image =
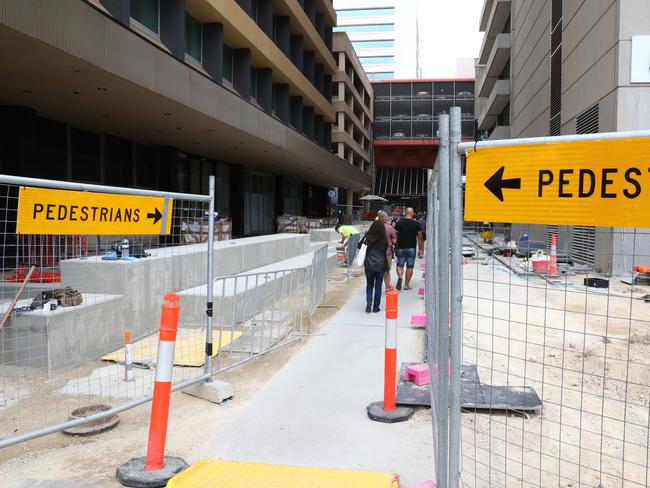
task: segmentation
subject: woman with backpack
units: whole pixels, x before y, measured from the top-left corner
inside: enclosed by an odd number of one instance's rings
[[[366,288],[366,299],[367,303],[366,310],[367,313],[380,311],[380,305],[382,294],[382,285],[385,273],[387,269],[388,263],[386,254],[388,245],[384,224],[377,219],[364,236],[364,243],[367,245],[364,265],[367,283]]]

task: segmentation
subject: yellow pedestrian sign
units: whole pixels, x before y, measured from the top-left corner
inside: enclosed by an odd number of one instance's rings
[[[60,190],[28,187],[21,187],[19,191],[17,225],[17,234],[60,234],[65,235],[80,234],[103,235],[169,235],[171,227],[173,200],[169,198]]]
[[[467,158],[465,220],[514,223],[632,227],[650,227],[650,137],[631,138],[569,141],[486,147],[465,150]]]

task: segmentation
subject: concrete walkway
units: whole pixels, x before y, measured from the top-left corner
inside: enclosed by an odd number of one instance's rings
[[[355,292],[346,305],[284,367],[256,396],[249,405],[227,425],[216,440],[221,458],[230,460],[351,469],[361,469],[394,472],[401,474],[402,486],[433,478],[430,410],[419,410],[409,422],[389,425],[370,421],[366,414],[366,405],[383,397],[384,327],[384,300],[381,313],[365,314],[365,282]],[[409,328],[411,313],[423,311],[423,300],[417,296],[417,288],[422,285],[422,271],[416,268],[412,290],[400,293],[398,348],[398,368],[401,361],[418,361],[422,360],[424,331]]]

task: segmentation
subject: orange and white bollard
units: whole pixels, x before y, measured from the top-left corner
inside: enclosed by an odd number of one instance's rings
[[[131,342],[131,334],[130,330],[126,330],[125,333],[125,381],[134,381],[133,360],[133,346]]]
[[[549,264],[548,273],[549,276],[557,276],[557,236],[554,232],[551,236],[550,262]]]
[[[396,390],[396,370],[397,348],[397,330],[398,308],[398,294],[391,285],[390,291],[386,293],[386,302],[385,345],[384,387],[384,411],[394,411],[396,408],[396,402],[395,398]]]
[[[373,402],[367,408],[368,417],[372,420],[388,423],[393,423],[405,421],[409,419],[413,413],[413,409],[409,407],[396,406],[396,382],[397,372],[396,368],[397,354],[398,308],[398,295],[392,284],[390,290],[386,294],[386,314],[385,337],[384,368],[384,398],[383,402]]]
[[[187,467],[187,463],[179,457],[164,456],[168,421],[173,371],[173,364],[180,308],[177,302],[181,299],[178,295],[171,293],[164,297],[167,303],[163,304],[161,320],[155,378],[147,452],[147,457],[133,458],[117,468],[117,478],[123,485],[132,487],[153,486],[165,486],[168,480]]]
[[[177,303],[181,298],[175,294],[169,294],[164,297],[167,302],[162,306],[162,310],[155,378],[147,453],[145,468],[149,470],[160,470],[164,464],[164,457],[173,371],[173,365],[180,307]]]

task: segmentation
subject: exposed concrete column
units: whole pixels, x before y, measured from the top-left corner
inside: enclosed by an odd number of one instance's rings
[[[160,39],[177,59],[184,60],[185,52],[185,13],[184,0],[168,0],[164,2],[160,2]]]
[[[100,0],[100,4],[117,20],[123,25],[128,26],[130,22],[130,0]]]
[[[299,35],[295,35],[290,37],[290,49],[291,53],[290,58],[293,63],[299,70],[303,71],[303,66],[304,58],[303,60],[304,42],[304,38]]]
[[[342,112],[338,112],[337,115],[337,127],[338,131],[343,132],[345,131],[345,114]]]
[[[274,84],[273,89],[275,92],[275,103],[274,110],[277,117],[285,124],[289,124],[290,120],[290,109],[289,84]]]
[[[207,23],[203,25],[202,48],[202,63],[204,68],[214,81],[221,84],[223,80],[223,25],[219,23]]]
[[[302,97],[298,96],[291,96],[290,99],[290,123],[297,131],[301,132],[303,125],[303,104]]]
[[[343,52],[339,52],[338,55],[338,70],[340,71],[344,71],[345,69],[345,53]]]
[[[337,143],[337,154],[341,159],[345,159],[345,146],[342,142],[338,142],[340,143]]]
[[[271,113],[273,109],[273,93],[272,72],[272,68],[259,68],[257,71],[257,102],[266,112]]]
[[[258,4],[257,11],[257,18],[256,20],[259,27],[266,33],[269,38],[273,38],[273,0],[257,0]]]
[[[338,98],[340,102],[344,102],[345,100],[345,85],[342,81],[338,83]]]
[[[276,44],[288,58],[291,58],[290,29],[290,21],[288,16],[274,16],[275,34],[275,42]]]
[[[233,86],[244,100],[249,100],[251,92],[251,52],[249,48],[233,49]]]
[[[351,188],[347,188],[346,191],[346,214],[351,215],[352,215],[353,196],[353,189]]]

